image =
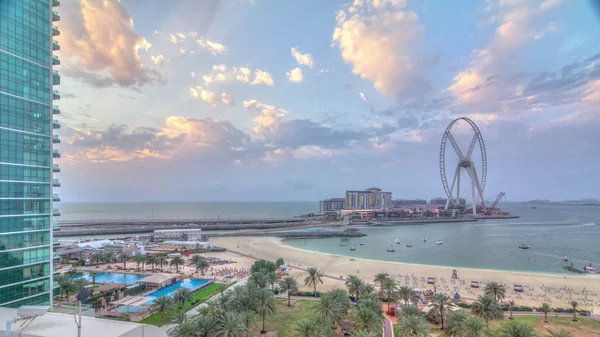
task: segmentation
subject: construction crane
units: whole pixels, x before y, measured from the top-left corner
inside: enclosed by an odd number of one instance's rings
[[[500,192],[490,207],[485,207],[485,205],[483,205],[483,209],[482,214],[485,215],[491,215],[491,214],[495,209],[496,211],[496,206],[505,195],[506,195],[505,192]]]

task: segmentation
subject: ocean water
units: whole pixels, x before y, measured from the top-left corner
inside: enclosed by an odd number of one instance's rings
[[[521,217],[517,219],[501,220],[488,220],[476,222],[460,223],[415,225],[388,227],[368,227],[360,230],[369,236],[358,238],[290,239],[285,242],[294,247],[320,252],[345,256],[410,263],[514,271],[560,274],[570,273],[562,268],[571,262],[578,267],[591,263],[596,266],[600,266],[600,206],[561,206],[539,205],[536,210],[526,204],[502,204],[501,208]],[[521,244],[527,244],[532,247],[526,251],[517,247]],[[396,252],[385,251],[391,245],[395,246]],[[357,251],[348,251],[352,245],[356,245]],[[443,245],[436,245],[436,240],[443,240]],[[561,261],[565,255],[570,262]],[[396,238],[400,240],[400,244],[393,243]],[[405,244],[412,244],[413,248],[408,248]],[[339,246],[343,241],[347,246]]]

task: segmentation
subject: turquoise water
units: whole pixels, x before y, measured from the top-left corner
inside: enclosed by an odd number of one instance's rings
[[[291,239],[284,242],[294,247],[326,253],[352,257],[420,264],[445,266],[559,274],[569,274],[563,267],[571,262],[578,267],[591,263],[596,266],[600,265],[600,207],[590,206],[562,206],[538,205],[536,209],[527,204],[507,204],[500,207],[522,217],[518,219],[502,220],[487,220],[474,223],[455,223],[363,228],[359,230],[369,236],[358,238]],[[518,249],[519,244],[527,244],[532,247],[528,250]],[[396,252],[387,252],[385,248],[394,245]],[[357,251],[348,251],[352,245],[356,245]],[[435,245],[436,240],[444,240],[442,245]],[[566,255],[570,262],[561,261]],[[402,244],[393,243],[397,237]],[[405,244],[412,244],[413,248],[407,248]],[[344,241],[347,246],[339,246]],[[423,238],[427,238],[427,242],[423,242]]]
[[[135,283],[139,280],[144,278],[148,275],[132,274],[114,273],[110,273],[102,272],[97,275],[95,279],[95,283],[120,283],[129,285]],[[82,275],[75,278],[85,278],[88,282],[92,282],[92,277],[87,272]]]
[[[186,288],[193,291],[206,284],[210,281],[209,280],[197,279],[185,279],[168,286],[160,289],[145,296],[151,297],[155,297],[154,298],[162,296],[172,296],[177,289],[182,288]]]

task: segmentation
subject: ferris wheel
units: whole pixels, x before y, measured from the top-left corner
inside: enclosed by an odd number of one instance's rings
[[[464,202],[461,198],[461,171],[466,171],[468,180],[471,186],[471,199],[473,215],[477,214],[477,206],[480,202],[485,210],[485,200],[483,194],[485,187],[487,175],[487,161],[485,145],[480,131],[475,123],[467,117],[462,117],[452,121],[445,130],[441,144],[439,162],[440,160],[440,172],[443,185],[447,198],[445,209],[454,208],[460,208],[465,206]],[[448,176],[452,178],[451,185],[448,184]],[[469,191],[463,191],[463,195],[467,194]]]

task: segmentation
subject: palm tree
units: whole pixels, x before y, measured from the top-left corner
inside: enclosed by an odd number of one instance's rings
[[[276,307],[276,302],[273,296],[271,291],[267,289],[257,289],[254,295],[255,303],[255,309],[258,314],[262,320],[262,326],[261,335],[266,333],[265,327],[265,323],[266,317],[271,315],[275,313]]]
[[[356,276],[352,275],[350,275],[345,282],[346,287],[348,288],[348,293],[352,296],[353,294],[356,299],[357,303],[359,302],[359,297],[362,285],[364,284],[362,280]]]
[[[550,304],[544,302],[541,307],[537,308],[540,309],[538,310],[544,313],[544,323],[548,323],[547,316],[548,312],[550,312],[552,308],[551,308]]]
[[[254,305],[246,307],[241,307],[245,309],[241,309],[239,313],[241,316],[246,328],[246,333],[247,337],[249,337],[249,333],[251,328],[256,325],[256,312],[253,311],[252,306]]]
[[[296,280],[292,277],[291,276],[287,276],[282,279],[279,283],[280,291],[283,292],[287,292],[288,301],[287,306],[291,306],[290,301],[291,295],[295,294],[298,292],[298,288]]]
[[[192,319],[189,319],[185,312],[181,312],[172,319],[171,322],[174,326],[168,330],[169,336],[178,337],[197,337],[196,333],[197,327],[196,321]]]
[[[547,337],[571,337],[572,335],[568,332],[563,330],[559,331],[555,331],[551,330],[548,329],[549,336]]]
[[[352,332],[352,336],[355,337],[378,337],[378,334],[372,331],[368,330],[357,330]]]
[[[337,289],[324,294],[323,293],[320,299],[319,303],[315,309],[316,313],[325,317],[326,317],[333,327],[334,328],[338,325],[346,314],[349,307],[349,301],[345,293],[342,289]]]
[[[419,316],[421,315],[421,311],[416,306],[410,305],[411,306],[407,306],[402,309],[401,314],[403,317],[406,316],[415,315]]]
[[[382,326],[383,322],[383,318],[381,314],[378,313],[372,309],[367,307],[360,307],[356,314],[356,326],[360,329],[371,331],[381,331]]]
[[[384,273],[379,273],[375,275],[374,283],[377,284],[381,284],[381,283],[383,280],[388,278],[388,274]]]
[[[180,288],[174,293],[173,298],[174,301],[179,303],[183,307],[184,304],[187,300],[187,302],[191,302],[193,300],[193,296],[191,291],[189,289],[185,288]]]
[[[184,263],[183,259],[179,256],[176,256],[171,259],[170,264],[171,266],[175,266],[176,267],[176,271],[178,274],[179,270],[179,266],[184,264]]]
[[[226,312],[219,318],[219,326],[215,330],[215,335],[219,337],[242,337],[246,331],[246,327],[244,323],[243,318],[239,313],[231,312]]]
[[[103,261],[103,256],[104,256],[102,252],[95,252],[90,255],[90,260],[97,262],[94,264],[98,265],[99,264],[102,259]]]
[[[410,302],[414,292],[412,289],[406,286],[401,286],[398,290],[398,299],[403,302],[404,302],[404,305],[408,305]]]
[[[484,295],[482,296],[478,296],[478,299],[472,305],[471,310],[473,314],[484,319],[485,319],[487,328],[489,329],[489,320],[495,320],[503,318],[503,311],[499,305],[491,295]]]
[[[92,279],[92,284],[95,284],[96,277],[98,276],[99,272],[95,271],[92,271],[88,273],[89,277],[93,278]]]
[[[484,320],[480,318],[476,317],[468,317],[462,324],[460,328],[458,336],[463,337],[478,337],[483,336],[485,328],[486,328]]]
[[[360,292],[361,296],[370,295],[374,293],[375,289],[372,285],[364,283],[360,288]]]
[[[524,322],[514,321],[508,321],[502,325],[501,329],[499,330],[498,337],[534,337],[536,334],[532,326]]]
[[[257,287],[261,289],[266,288],[267,284],[267,275],[261,272],[254,272],[250,275],[249,280],[250,284],[252,284]]]
[[[168,264],[168,260],[166,256],[162,255],[160,256],[158,256],[155,261],[155,265],[156,264],[160,266],[161,273],[163,270],[163,266]]]
[[[189,265],[195,267],[196,267],[196,271],[198,270],[197,265],[200,260],[205,259],[200,255],[193,255],[189,260]]]
[[[111,252],[106,252],[103,254],[103,258],[105,262],[106,263],[111,263],[114,259],[114,254]]]
[[[196,326],[196,335],[192,335],[195,337],[214,337],[214,332],[217,327],[219,323],[217,317],[212,316],[208,315],[204,315],[199,317],[195,320]]]
[[[450,298],[450,297],[443,293],[437,293],[431,299],[432,303],[432,307],[431,311],[435,312],[435,316],[440,318],[441,322],[441,329],[444,330],[444,319],[447,314],[449,307],[454,306]]]
[[[66,275],[59,275],[54,278],[57,284],[59,285],[61,294],[67,295],[66,296],[66,301],[69,302],[69,294],[75,291],[75,285],[72,278]]]
[[[494,298],[496,302],[499,302],[505,298],[506,294],[506,290],[504,286],[504,285],[501,284],[496,282],[491,281],[493,282],[490,282],[485,286],[484,293],[490,295]]]
[[[513,300],[509,300],[508,302],[509,306],[509,319],[513,320],[513,310],[515,303]]]
[[[80,278],[73,280],[73,293],[78,292],[88,284],[88,283],[86,279],[82,277],[83,278]]]
[[[314,296],[317,297],[317,283],[323,284],[322,275],[321,271],[320,271],[315,268],[310,268],[306,271],[308,272],[308,276],[305,278],[304,283],[307,286],[312,286],[314,290]]]
[[[422,316],[414,315],[410,315],[408,316],[404,316],[399,322],[397,326],[397,330],[400,336],[427,337],[429,330],[428,324]]]
[[[571,306],[573,310],[573,317],[572,321],[576,322],[577,320],[576,316],[577,312],[577,310],[578,302],[574,300],[570,302]]]
[[[388,306],[388,313],[390,310],[390,306],[392,301],[396,298],[397,294],[397,287],[396,283],[393,279],[389,278],[385,278],[380,284],[380,292],[382,296],[386,299]]]
[[[461,329],[464,322],[470,317],[467,313],[463,311],[452,311],[448,313],[446,328],[447,328],[446,334],[450,336],[460,336]]]
[[[159,313],[161,316],[161,322],[164,322],[165,318],[165,313],[169,312],[170,311],[174,308],[174,303],[172,299],[168,296],[160,296],[155,299],[152,305],[151,310],[152,313]]]
[[[157,257],[153,255],[150,255],[146,257],[146,264],[147,264],[151,266],[151,270],[154,271],[154,268],[157,261]]]
[[[123,268],[126,269],[126,262],[129,260],[130,256],[130,255],[126,253],[122,253],[118,256],[118,260],[123,262]]]
[[[301,321],[296,325],[296,332],[298,332],[299,333],[301,337],[313,337],[315,336],[318,329],[318,327],[315,321],[306,319]]]
[[[265,275],[265,279],[268,285],[269,283],[270,287],[270,288],[272,291],[274,286],[277,282],[277,276],[274,272],[270,272],[266,274]]]

